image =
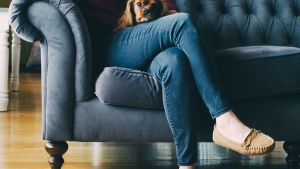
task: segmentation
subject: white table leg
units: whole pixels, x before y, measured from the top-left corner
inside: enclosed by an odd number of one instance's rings
[[[12,70],[11,79],[12,91],[18,91],[19,87],[19,72],[20,58],[21,42],[19,37],[13,32],[12,35],[12,60],[11,58],[12,64]]]
[[[1,23],[2,26],[0,26],[0,111],[7,111],[8,101],[9,103],[9,97],[8,92],[9,94],[8,87],[8,67],[9,61],[8,36],[8,23],[7,26],[3,26]],[[2,18],[1,21],[2,23]]]

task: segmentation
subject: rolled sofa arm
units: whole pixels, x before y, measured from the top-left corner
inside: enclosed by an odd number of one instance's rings
[[[86,100],[92,96],[91,47],[88,32],[82,16],[76,5],[70,0],[13,0],[9,8],[10,22],[12,28],[19,36],[25,40],[30,41],[41,40],[42,78],[43,132],[43,139],[58,141],[72,140],[73,134],[73,111],[75,101],[82,101]]]

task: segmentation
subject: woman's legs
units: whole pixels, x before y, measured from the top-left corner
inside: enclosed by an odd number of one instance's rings
[[[115,34],[109,43],[110,45],[105,47],[107,58],[107,66],[118,66],[142,70],[146,70],[155,57],[162,51],[168,48],[175,47],[183,51],[186,57],[197,89],[209,110],[212,117],[216,119],[217,127],[223,135],[231,139],[236,142],[243,142],[244,137],[249,133],[250,129],[239,120],[230,109],[230,106],[226,98],[223,94],[222,89],[218,80],[214,59],[204,41],[199,34],[190,15],[181,13],[167,16],[148,23],[140,24],[130,28],[125,29]],[[190,165],[194,163],[194,151],[192,150],[195,146],[194,140],[195,138],[192,133],[194,129],[193,127],[194,123],[190,118],[195,111],[188,109],[181,113],[181,108],[183,108],[183,104],[176,104],[176,99],[169,101],[179,90],[185,90],[190,87],[176,88],[166,87],[176,82],[174,80],[175,72],[167,75],[163,72],[157,73],[155,69],[148,69],[163,81],[164,84],[170,84],[165,86],[165,91],[164,95],[165,99],[165,108],[167,111],[167,115],[174,137],[178,149],[177,153],[180,165]],[[188,96],[180,99],[181,101],[189,98],[193,96]],[[184,123],[186,125],[175,125]],[[184,77],[180,75],[176,78]],[[187,163],[184,159],[189,159]],[[176,67],[181,68],[180,64]],[[183,83],[184,81],[179,79]]]
[[[210,52],[203,38],[200,37],[192,18],[189,14],[181,13],[169,15],[148,23],[140,24],[123,30],[115,34],[108,48],[107,57],[107,64],[110,66],[118,66],[142,70],[145,70],[150,64],[156,55],[165,49],[175,46],[183,51],[186,55],[190,64],[194,79],[199,93],[204,101],[210,112],[212,117],[214,118],[230,110],[230,106],[222,91],[213,57]]]
[[[199,112],[199,108],[198,104],[200,101],[200,97],[197,90],[191,70],[189,62],[184,52],[177,48],[173,47],[165,50],[158,54],[153,60],[148,70],[149,73],[154,75],[161,81],[163,88],[163,100],[167,119],[170,127],[172,131],[174,140],[176,147],[177,157],[179,166],[187,166],[195,164],[197,161],[197,116]]]

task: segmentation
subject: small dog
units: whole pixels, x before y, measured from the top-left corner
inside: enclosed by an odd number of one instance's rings
[[[169,14],[168,8],[166,2],[163,0],[128,0],[126,8],[122,16],[118,21],[118,26],[114,29],[114,33],[121,30],[127,27],[130,27],[140,23],[148,22]]]

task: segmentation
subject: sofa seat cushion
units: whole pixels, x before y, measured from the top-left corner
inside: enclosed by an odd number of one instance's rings
[[[106,67],[99,77],[96,82],[96,91],[95,93],[101,102],[107,104],[127,106],[135,107],[150,108],[163,108],[162,95],[162,86],[159,80],[155,76],[151,75],[146,72],[139,71],[126,68],[116,67]]]
[[[246,47],[239,47],[221,50],[214,53],[223,85],[227,94],[231,98],[245,98],[273,95],[284,94],[290,94],[300,92],[300,49],[295,47],[273,46],[248,46]]]

